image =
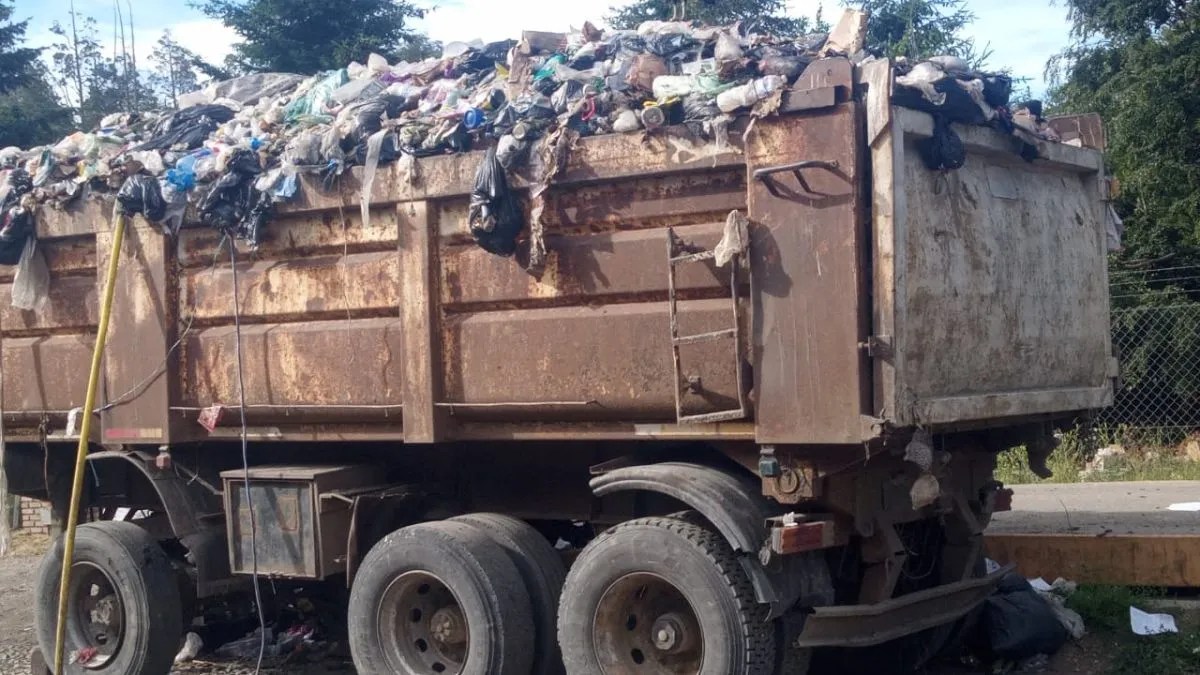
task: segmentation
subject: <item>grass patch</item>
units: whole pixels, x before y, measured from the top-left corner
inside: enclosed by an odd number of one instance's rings
[[[1148,611],[1147,603],[1162,594],[1155,589],[1142,589],[1106,586],[1083,586],[1067,600],[1067,606],[1076,611],[1082,616],[1089,632],[1112,640],[1111,659],[1107,672],[1116,675],[1187,675],[1200,672],[1200,633],[1186,632],[1145,637],[1133,635],[1129,623],[1129,606],[1135,606]]]
[[[1186,480],[1200,480],[1200,462],[1191,461],[1181,455],[1179,447],[1170,445],[1167,439],[1145,444],[1125,445],[1126,455],[1105,458],[1103,469],[1088,470],[1088,465],[1100,447],[1115,443],[1113,436],[1094,432],[1089,436],[1075,429],[1063,434],[1060,444],[1046,461],[1054,476],[1043,481],[1029,470],[1024,447],[1016,447],[997,456],[996,479],[1008,484],[1134,481]]]

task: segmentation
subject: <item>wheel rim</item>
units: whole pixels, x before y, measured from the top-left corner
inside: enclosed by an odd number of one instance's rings
[[[380,628],[380,643],[393,670],[418,675],[455,675],[462,672],[467,657],[470,633],[465,614],[450,588],[436,576],[430,573],[414,571],[400,575],[390,584],[381,597],[378,606],[377,624]]]
[[[597,659],[603,672],[612,674],[629,672],[693,674],[700,671],[703,661],[703,635],[697,615],[683,593],[675,586],[662,577],[651,573],[632,573],[619,578],[605,592],[598,605],[593,623],[593,639]]]
[[[124,636],[124,604],[119,590],[107,573],[101,568],[89,562],[77,562],[72,565],[71,581],[69,593],[69,643],[75,647],[74,657],[80,666],[90,669],[103,668],[113,660],[121,648]]]

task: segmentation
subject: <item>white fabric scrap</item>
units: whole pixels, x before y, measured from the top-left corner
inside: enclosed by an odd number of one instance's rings
[[[1174,617],[1168,614],[1151,614],[1130,606],[1130,620],[1133,633],[1140,636],[1148,636],[1169,633],[1179,633]]]
[[[1178,503],[1169,505],[1167,510],[1171,511],[1188,512],[1200,512],[1200,502],[1187,502],[1183,503]]]
[[[739,210],[732,210],[728,216],[725,224],[723,237],[714,250],[715,261],[718,267],[726,267],[735,256],[739,255],[745,251],[749,240],[748,229],[748,220]]]

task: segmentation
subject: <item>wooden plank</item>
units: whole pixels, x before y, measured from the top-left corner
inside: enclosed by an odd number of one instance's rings
[[[1020,574],[1030,578],[1040,576],[1049,580],[1060,577],[1083,583],[1135,586],[1200,587],[1200,535],[1112,535],[1100,537],[1091,535],[1027,534],[989,534],[984,538],[988,557],[1002,564],[1016,563]]]
[[[436,223],[432,222],[430,205],[425,201],[397,205],[397,212],[400,230],[400,309],[402,329],[403,395],[404,404],[403,417],[404,439],[406,443],[432,443],[441,439],[445,425],[445,410],[437,406],[441,396],[441,366],[439,336],[439,315],[436,269]]]

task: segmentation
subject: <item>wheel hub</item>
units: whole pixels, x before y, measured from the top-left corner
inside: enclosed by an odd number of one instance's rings
[[[662,652],[675,653],[684,651],[691,646],[691,634],[686,625],[686,618],[677,613],[669,613],[661,616],[656,619],[651,629],[655,648]]]
[[[68,644],[73,645],[75,657],[82,668],[93,669],[105,667],[116,655],[122,646],[124,634],[124,610],[121,596],[117,587],[105,571],[98,566],[89,562],[79,562],[72,565],[72,576],[69,598]]]
[[[454,675],[461,672],[467,660],[470,632],[469,623],[452,591],[435,575],[418,570],[399,575],[379,598],[377,606],[380,644],[393,671],[418,675]]]
[[[430,630],[435,640],[447,645],[457,645],[466,642],[466,623],[461,611],[457,606],[448,606],[437,610],[433,615],[430,621]]]
[[[703,637],[699,619],[683,593],[666,579],[652,573],[633,573],[620,578],[609,587],[598,604],[593,625],[593,636],[597,658],[605,675],[632,673],[662,673],[693,675],[699,672],[703,663]]]

